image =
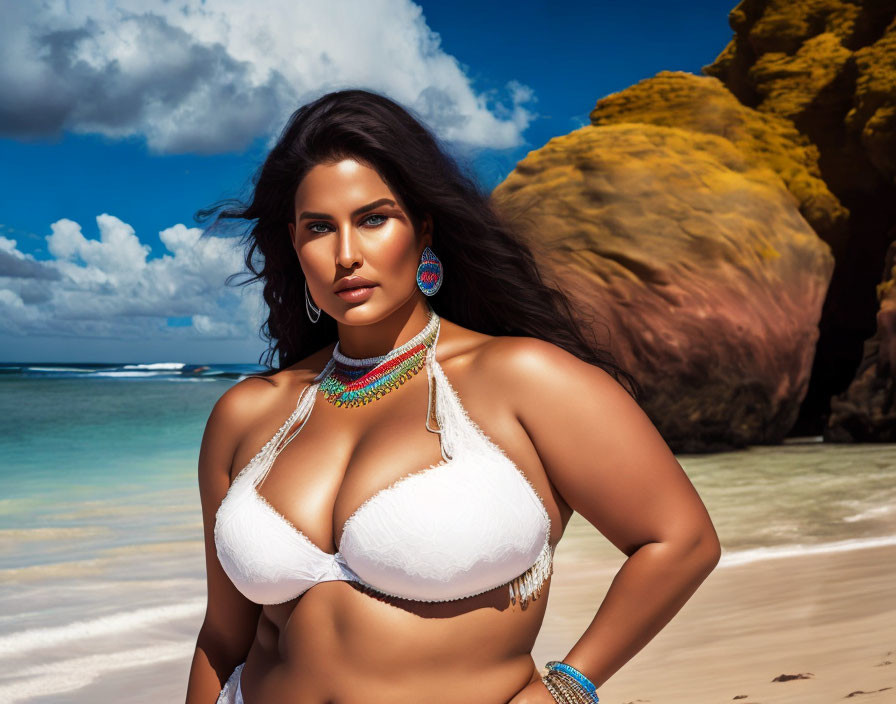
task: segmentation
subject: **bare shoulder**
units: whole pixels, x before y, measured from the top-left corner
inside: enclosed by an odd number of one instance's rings
[[[479,372],[497,386],[496,391],[502,394],[516,406],[518,413],[538,398],[566,398],[572,403],[574,399],[585,394],[602,399],[610,406],[620,403],[626,405],[634,400],[621,384],[605,370],[580,358],[562,347],[540,338],[519,336],[498,336],[490,339],[480,350],[477,362]]]
[[[584,360],[561,346],[539,338],[507,336],[496,338],[483,347],[477,367],[484,381],[503,399],[532,440],[547,446],[546,438],[567,443],[567,447],[583,447],[583,436],[588,435],[591,442],[625,437],[636,443],[653,446],[658,455],[668,456],[668,448],[639,403],[613,375],[602,367]]]
[[[479,355],[478,373],[510,404],[537,452],[554,489],[563,500],[611,540],[622,551],[630,556],[638,546],[674,537],[686,546],[705,545],[708,560],[718,546],[708,514],[683,469],[653,423],[627,389],[609,372],[552,343],[537,338],[521,337],[498,337],[483,347]]]
[[[285,369],[266,375],[256,375],[245,377],[229,388],[220,396],[211,412],[206,429],[207,442],[215,444],[217,452],[233,457],[251,429],[271,425],[267,421],[268,416],[279,418],[284,415],[284,409],[293,407],[303,387],[310,384],[326,363],[332,351],[333,343]]]
[[[300,390],[302,386],[312,383],[314,378],[323,368],[330,356],[335,342],[284,369],[267,375],[253,375],[245,377],[228,389],[220,398],[217,403],[226,409],[244,417],[246,412],[269,403],[275,403],[280,396],[295,397],[295,392]]]
[[[472,330],[443,319],[444,327],[439,342],[439,360],[463,367],[470,380],[480,383],[509,400],[523,401],[529,400],[550,389],[564,393],[590,388],[591,392],[616,398],[620,392],[631,398],[627,391],[605,370],[583,360],[560,346],[536,337],[491,335]]]

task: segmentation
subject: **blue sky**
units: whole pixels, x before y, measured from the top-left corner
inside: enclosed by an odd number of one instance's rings
[[[221,237],[199,242],[194,212],[222,198],[245,194],[251,174],[263,159],[271,138],[295,107],[327,90],[358,86],[381,91],[423,113],[440,137],[459,142],[485,187],[497,186],[528,152],[586,123],[596,100],[667,69],[697,73],[716,58],[732,36],[726,17],[736,2],[640,3],[453,2],[278,0],[252,4],[230,0],[176,2],[52,0],[36,12],[31,4],[7,5],[0,34],[0,238],[0,361],[256,362],[264,346],[257,333],[262,310],[257,288],[225,287],[224,277],[240,270],[239,251]]]

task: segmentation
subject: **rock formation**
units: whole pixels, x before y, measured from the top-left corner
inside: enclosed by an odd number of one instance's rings
[[[893,406],[893,302],[889,292],[878,302],[875,292],[887,247],[896,237],[896,3],[891,0],[743,0],[728,16],[735,38],[701,76],[665,71],[596,102],[589,126],[555,139],[526,157],[492,195],[498,210],[528,223],[527,234],[543,264],[586,313],[595,313],[611,330],[610,348],[648,391],[643,405],[674,450],[697,451],[781,440],[787,434],[823,434],[827,440],[890,438]],[[847,388],[859,367],[855,384],[831,405],[830,398]]]
[[[854,380],[847,391],[831,399],[831,413],[825,433],[825,440],[866,442],[871,441],[896,443],[896,241],[890,245],[886,258],[884,280],[877,288],[880,305],[877,315],[877,333],[865,343],[864,356]]]
[[[714,63],[703,68],[704,73],[721,79],[743,105],[768,115],[786,118],[818,149],[821,178],[849,213],[843,234],[821,227],[807,215],[819,235],[831,245],[837,262],[820,324],[820,337],[810,386],[797,431],[817,433],[823,428],[829,397],[847,388],[862,357],[863,341],[874,333],[877,302],[875,291],[887,247],[896,237],[896,3],[891,0],[744,0],[729,14],[729,22],[736,35]]]
[[[586,315],[597,315],[612,330],[609,346],[622,365],[635,374],[646,392],[641,404],[676,452],[708,451],[781,440],[794,422],[808,382],[821,307],[834,263],[828,248],[799,213],[804,206],[831,222],[841,215],[838,205],[814,175],[812,158],[787,127],[741,107],[717,80],[681,74],[658,79],[682,82],[682,90],[717,92],[719,111],[737,113],[741,128],[732,130],[733,139],[705,130],[631,122],[585,126],[530,153],[492,194],[496,208],[522,224],[542,264]],[[803,203],[794,198],[776,168],[746,145],[765,139],[781,145],[773,162],[806,189]],[[640,102],[635,88],[605,99],[615,107],[628,96],[636,106]]]

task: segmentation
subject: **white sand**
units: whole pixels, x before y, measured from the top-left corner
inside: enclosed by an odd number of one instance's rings
[[[896,545],[781,558],[725,567],[721,563],[667,627],[598,690],[602,703],[657,702],[663,704],[704,704],[736,701],[742,704],[810,704],[842,701],[853,692],[850,702],[896,702]],[[546,619],[532,656],[539,665],[565,655],[590,623],[617,568],[581,570],[582,538],[578,534],[576,544],[559,543]],[[776,682],[771,680],[780,675],[810,674],[810,678]]]

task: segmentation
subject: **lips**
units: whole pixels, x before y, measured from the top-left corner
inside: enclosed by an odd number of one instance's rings
[[[335,295],[346,301],[353,303],[360,303],[369,299],[373,294],[374,285],[366,285],[364,286],[347,288],[337,291]]]
[[[375,286],[375,283],[361,277],[352,277],[341,280],[334,289],[338,294],[339,291]]]

